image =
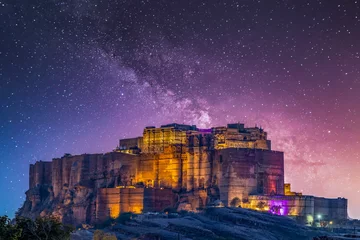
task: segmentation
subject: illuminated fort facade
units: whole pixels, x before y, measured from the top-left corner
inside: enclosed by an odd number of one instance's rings
[[[50,162],[37,162],[30,166],[30,188],[27,192],[27,199],[19,212],[20,215],[33,217],[37,215],[54,215],[60,217],[64,222],[77,223],[92,223],[105,220],[109,217],[116,218],[122,212],[166,211],[170,209],[197,211],[209,206],[219,205],[248,208],[301,218],[309,224],[318,217],[329,222],[347,219],[347,200],[342,198],[327,199],[291,192],[289,184],[284,184],[284,153],[271,150],[271,141],[267,139],[267,133],[259,127],[245,128],[243,124],[238,123],[209,129],[200,129],[193,125],[170,124],[159,127],[146,127],[141,137],[120,140],[117,148],[112,152],[101,154],[86,154],[74,156],[67,154]]]

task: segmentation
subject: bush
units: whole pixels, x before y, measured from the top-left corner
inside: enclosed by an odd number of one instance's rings
[[[178,212],[180,214],[178,215],[185,216],[189,214],[189,212],[185,210],[182,210]]]
[[[125,213],[121,213],[119,217],[115,219],[116,223],[124,224],[129,221],[130,221],[132,217],[132,213],[131,212],[127,212]]]
[[[164,209],[164,212],[169,214],[172,213],[177,213],[177,209],[173,207],[168,207]]]
[[[116,236],[109,233],[104,233],[104,232],[100,230],[96,230],[94,233],[94,235],[93,240],[117,240]]]
[[[117,223],[124,224],[129,221],[131,220],[133,214],[131,212],[127,212],[125,213],[121,213],[116,219],[110,218],[110,217],[106,219],[106,220],[95,225],[95,228],[99,229],[103,229],[107,227],[109,227]]]
[[[108,217],[105,221],[97,223],[95,226],[95,228],[101,229],[111,226],[115,221],[115,220],[109,217],[109,219]]]

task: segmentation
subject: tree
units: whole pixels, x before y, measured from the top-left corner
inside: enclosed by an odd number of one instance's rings
[[[28,218],[20,217],[16,217],[14,224],[11,224],[10,219],[6,216],[0,218],[0,239],[13,240],[69,240],[71,232],[75,229],[71,226],[64,225],[56,219],[51,217],[42,218],[38,218],[34,221]]]
[[[21,230],[17,228],[16,227],[15,225],[11,224],[11,220],[6,216],[0,216],[0,239],[3,240],[18,240],[21,235]]]

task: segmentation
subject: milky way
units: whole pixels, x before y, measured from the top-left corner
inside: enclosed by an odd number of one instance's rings
[[[268,132],[274,149],[285,152],[285,180],[292,183],[293,190],[328,197],[345,197],[349,199],[349,216],[360,218],[360,208],[356,201],[360,196],[360,131],[358,126],[360,106],[360,1],[275,1],[271,0],[251,1],[170,1],[51,0],[47,1],[0,0],[0,193],[0,213],[12,216],[24,200],[28,182],[28,166],[38,160],[49,160],[67,153],[78,154],[110,151],[116,147],[119,138],[140,136],[145,126],[176,122],[196,125],[203,128],[222,125],[231,122],[243,122],[248,126],[260,125]]]

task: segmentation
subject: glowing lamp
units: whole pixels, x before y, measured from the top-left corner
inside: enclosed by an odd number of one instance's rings
[[[280,215],[284,215],[285,213],[283,208],[281,208],[280,211]]]

